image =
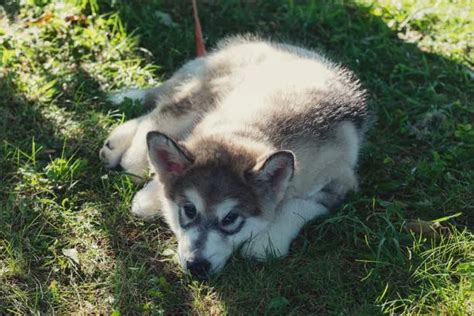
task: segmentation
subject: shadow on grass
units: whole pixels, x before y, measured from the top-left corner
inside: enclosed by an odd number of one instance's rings
[[[38,104],[35,100],[28,100],[17,85],[18,79],[14,72],[7,72],[0,83],[0,129],[2,137],[0,167],[2,178],[0,185],[0,237],[2,254],[9,253],[8,258],[2,258],[3,264],[10,265],[1,275],[3,285],[12,292],[0,293],[0,313],[10,314],[13,310],[21,314],[26,314],[36,311],[47,314],[61,304],[50,288],[52,282],[68,282],[62,274],[81,276],[81,273],[77,266],[65,264],[60,249],[68,246],[67,239],[70,216],[68,206],[72,206],[72,212],[78,212],[78,206],[74,204],[82,199],[77,193],[89,186],[81,179],[76,183],[62,182],[61,179],[48,179],[46,169],[51,162],[63,156],[67,159],[72,156],[84,161],[85,172],[95,173],[87,162],[95,158],[87,151],[92,140],[93,146],[97,146],[93,136],[97,134],[94,130],[84,130],[79,118],[84,118],[84,111],[78,112],[71,108],[71,97],[66,90],[58,97],[60,106],[47,106]],[[94,82],[86,73],[78,71],[72,80],[71,89],[75,91],[85,81],[94,86]],[[44,267],[53,264],[62,264],[62,270],[51,271]],[[41,73],[48,79],[54,80],[57,76],[46,73]],[[75,126],[70,136],[65,123]],[[41,293],[41,300],[36,296]]]
[[[173,270],[173,265],[155,257],[156,252],[161,253],[168,244],[160,240],[172,240],[163,223],[145,225],[131,216],[129,212],[129,202],[136,188],[127,177],[119,173],[107,171],[98,160],[98,149],[107,135],[100,118],[116,107],[104,101],[105,97],[94,77],[86,71],[79,59],[75,61],[74,72],[66,83],[56,75],[39,69],[46,82],[58,80],[52,102],[37,102],[26,98],[21,88],[17,86],[18,79],[14,73],[7,73],[0,83],[0,109],[3,157],[0,161],[2,180],[0,184],[0,250],[9,252],[4,265],[10,265],[1,276],[3,285],[0,289],[0,313],[16,312],[26,314],[35,311],[42,313],[66,309],[63,305],[75,295],[91,296],[87,288],[97,279],[106,278],[106,283],[93,285],[111,292],[109,305],[104,306],[103,302],[96,302],[97,309],[91,310],[81,305],[82,312],[110,312],[110,305],[123,312],[138,314],[144,310],[153,313],[159,311],[161,304],[147,304],[144,298],[160,301],[163,295],[167,295],[167,310],[179,312],[189,310],[190,306],[183,305],[181,299],[192,300],[191,296]],[[50,183],[45,170],[52,161],[61,157],[64,153],[65,158],[74,157],[83,161],[83,167],[73,180],[61,181]],[[106,257],[111,257],[113,264],[99,258],[92,258],[98,267],[86,266],[87,259],[76,266],[61,250],[73,248],[83,254],[91,250],[90,246],[99,246]],[[79,293],[66,292],[78,280],[88,285],[84,288],[74,288]],[[122,108],[126,115],[136,115],[136,108]],[[92,228],[90,236],[76,236],[83,230]],[[36,149],[35,159],[26,157],[32,152],[32,142]],[[26,153],[16,161],[16,150]],[[105,268],[106,277],[99,271]],[[101,179],[101,175],[107,175],[108,179]],[[72,131],[65,127],[73,125]]]

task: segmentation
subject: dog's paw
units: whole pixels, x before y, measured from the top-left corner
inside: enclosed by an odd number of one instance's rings
[[[241,254],[245,257],[255,261],[265,261],[271,258],[276,258],[286,256],[288,252],[289,244],[287,245],[279,244],[277,240],[273,241],[269,234],[269,233],[264,231],[246,242],[241,249]]]
[[[132,206],[131,211],[134,215],[143,219],[148,220],[153,219],[160,215],[161,206],[161,202],[159,198],[160,193],[161,189],[161,184],[157,180],[153,180],[148,183],[139,191],[135,195],[132,201]]]
[[[99,153],[100,158],[106,166],[108,168],[116,168],[120,166],[121,159],[123,155],[130,145],[137,129],[138,124],[138,120],[137,119],[133,120],[130,120],[114,129],[105,142]]]
[[[120,167],[121,158],[125,150],[120,146],[120,142],[116,142],[111,139],[107,139],[104,144],[99,153],[100,158],[107,168],[114,169]]]

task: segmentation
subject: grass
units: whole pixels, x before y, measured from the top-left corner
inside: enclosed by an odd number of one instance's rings
[[[0,12],[0,314],[181,314],[349,314],[366,315],[389,314],[424,314],[465,315],[474,313],[474,133],[473,28],[473,8],[469,1],[319,1],[201,1],[200,12],[208,48],[227,34],[250,32],[315,48],[354,70],[371,93],[370,103],[378,118],[364,148],[359,169],[361,190],[331,216],[308,224],[294,243],[289,257],[259,265],[234,257],[221,275],[203,284],[182,274],[174,258],[175,240],[162,221],[144,223],[129,214],[130,200],[138,188],[123,174],[105,170],[97,160],[97,150],[112,127],[142,112],[139,105],[128,102],[116,107],[106,101],[106,92],[127,87],[144,87],[158,84],[195,54],[190,1],[116,1],[102,0],[63,1],[29,0],[21,2],[6,0]],[[177,26],[166,26],[155,14],[159,11],[169,13]],[[440,222],[435,234],[427,227],[431,221]],[[419,223],[426,229],[420,234]]]

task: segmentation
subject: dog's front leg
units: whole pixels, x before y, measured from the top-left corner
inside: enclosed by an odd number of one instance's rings
[[[139,191],[135,195],[132,201],[132,205],[131,212],[135,215],[141,218],[146,219],[153,219],[160,215],[161,205],[161,200],[160,198],[162,190],[162,184],[156,179],[154,179],[149,182]]]
[[[243,248],[243,255],[259,260],[265,260],[268,256],[278,257],[287,255],[292,241],[298,234],[302,227],[309,221],[318,216],[326,214],[329,209],[313,200],[307,199],[294,198],[283,202],[281,206],[277,211],[275,219],[266,230],[260,233],[249,241]]]

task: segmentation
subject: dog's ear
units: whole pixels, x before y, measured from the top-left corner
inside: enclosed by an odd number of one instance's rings
[[[178,144],[170,137],[162,133],[153,131],[147,134],[147,142],[149,158],[154,168],[162,180],[167,181],[174,177],[182,175],[190,167],[193,162],[193,159],[190,153],[182,146]]]
[[[251,179],[250,180],[254,185],[255,187],[259,187],[258,191],[265,195],[270,192],[264,192],[270,190],[271,195],[279,201],[283,196],[293,176],[295,168],[295,155],[290,151],[282,150],[275,152],[269,156],[264,158],[262,162],[258,163],[255,169],[250,175]]]

